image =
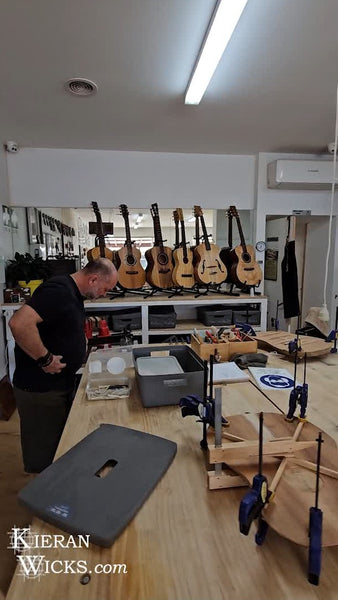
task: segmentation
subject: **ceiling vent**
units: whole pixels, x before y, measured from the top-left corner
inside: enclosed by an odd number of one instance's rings
[[[65,88],[71,93],[78,96],[87,96],[92,95],[96,93],[98,88],[96,84],[88,79],[80,78],[72,78],[65,83]]]

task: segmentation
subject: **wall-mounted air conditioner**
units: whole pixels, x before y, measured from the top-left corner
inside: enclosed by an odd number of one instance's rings
[[[330,189],[332,184],[333,172],[333,161],[327,160],[323,161],[307,160],[291,160],[279,159],[268,164],[267,173],[267,182],[268,188],[289,189],[289,190],[300,189],[304,190],[309,189]]]

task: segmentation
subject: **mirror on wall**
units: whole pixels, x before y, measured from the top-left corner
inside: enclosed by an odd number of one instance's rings
[[[87,250],[95,246],[95,235],[89,235],[89,222],[96,222],[96,216],[91,208],[37,208],[12,207],[11,211],[15,214],[15,227],[11,225],[11,221],[9,217],[3,227],[5,236],[6,258],[13,258],[15,252],[23,253],[28,252],[33,255],[38,255],[43,258],[78,257],[81,265],[85,265]],[[128,208],[128,216],[131,238],[140,249],[143,256],[145,251],[153,246],[154,236],[153,222],[149,207]],[[228,246],[228,218],[226,209],[209,209],[203,209],[205,224],[211,240],[221,248]],[[113,234],[108,235],[105,240],[106,245],[113,250],[121,248],[125,244],[126,234],[125,220],[119,208],[101,208],[100,215],[103,223],[113,223]],[[175,226],[172,209],[159,208],[160,221],[162,232],[162,236],[167,246],[173,247],[175,242]],[[246,243],[252,243],[253,235],[253,226],[252,211],[246,210],[238,211]],[[195,246],[195,221],[192,208],[183,209],[187,243]],[[240,240],[235,220],[232,229],[233,246],[239,245]]]

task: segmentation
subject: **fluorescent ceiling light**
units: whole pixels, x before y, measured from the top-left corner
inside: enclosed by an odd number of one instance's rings
[[[189,84],[187,90],[185,98],[185,104],[195,105],[199,104],[227,45],[238,22],[248,0],[218,0],[216,7],[214,12],[205,38]]]

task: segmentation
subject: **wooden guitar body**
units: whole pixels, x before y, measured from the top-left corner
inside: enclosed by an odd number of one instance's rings
[[[118,281],[121,286],[126,289],[137,289],[142,288],[146,281],[146,274],[141,264],[141,253],[139,249],[134,247],[132,247],[130,251],[126,245],[115,253],[115,262],[118,272]]]
[[[240,287],[247,285],[250,286],[258,286],[262,279],[262,272],[260,267],[255,258],[255,251],[252,245],[246,245],[245,249],[243,249],[242,245],[238,245],[230,252],[232,264],[231,269],[231,281]]]
[[[88,261],[92,262],[98,259],[99,258],[103,257],[107,258],[113,262],[114,260],[114,255],[115,253],[106,247],[102,248],[99,247],[101,246],[97,246],[87,251],[87,255]]]
[[[184,248],[180,247],[173,251],[174,268],[172,275],[173,282],[175,286],[179,287],[183,287],[192,288],[195,283],[194,269],[193,262],[193,254],[192,250],[187,248],[185,254]]]
[[[194,255],[195,263],[194,270],[195,278],[198,283],[207,285],[210,284],[220,284],[225,281],[227,274],[226,267],[220,258],[218,245],[208,243],[210,249],[206,249],[206,243],[202,243],[194,248]]]
[[[147,260],[146,278],[148,283],[153,287],[166,289],[173,286],[172,271],[173,273],[172,252],[171,248],[163,246],[154,246],[154,247],[146,251],[145,256]]]
[[[225,266],[227,270],[227,276],[225,281],[228,283],[233,283],[231,276],[232,257],[231,252],[232,252],[232,248],[228,247],[225,247],[221,248],[220,253],[219,255],[221,260]]]

